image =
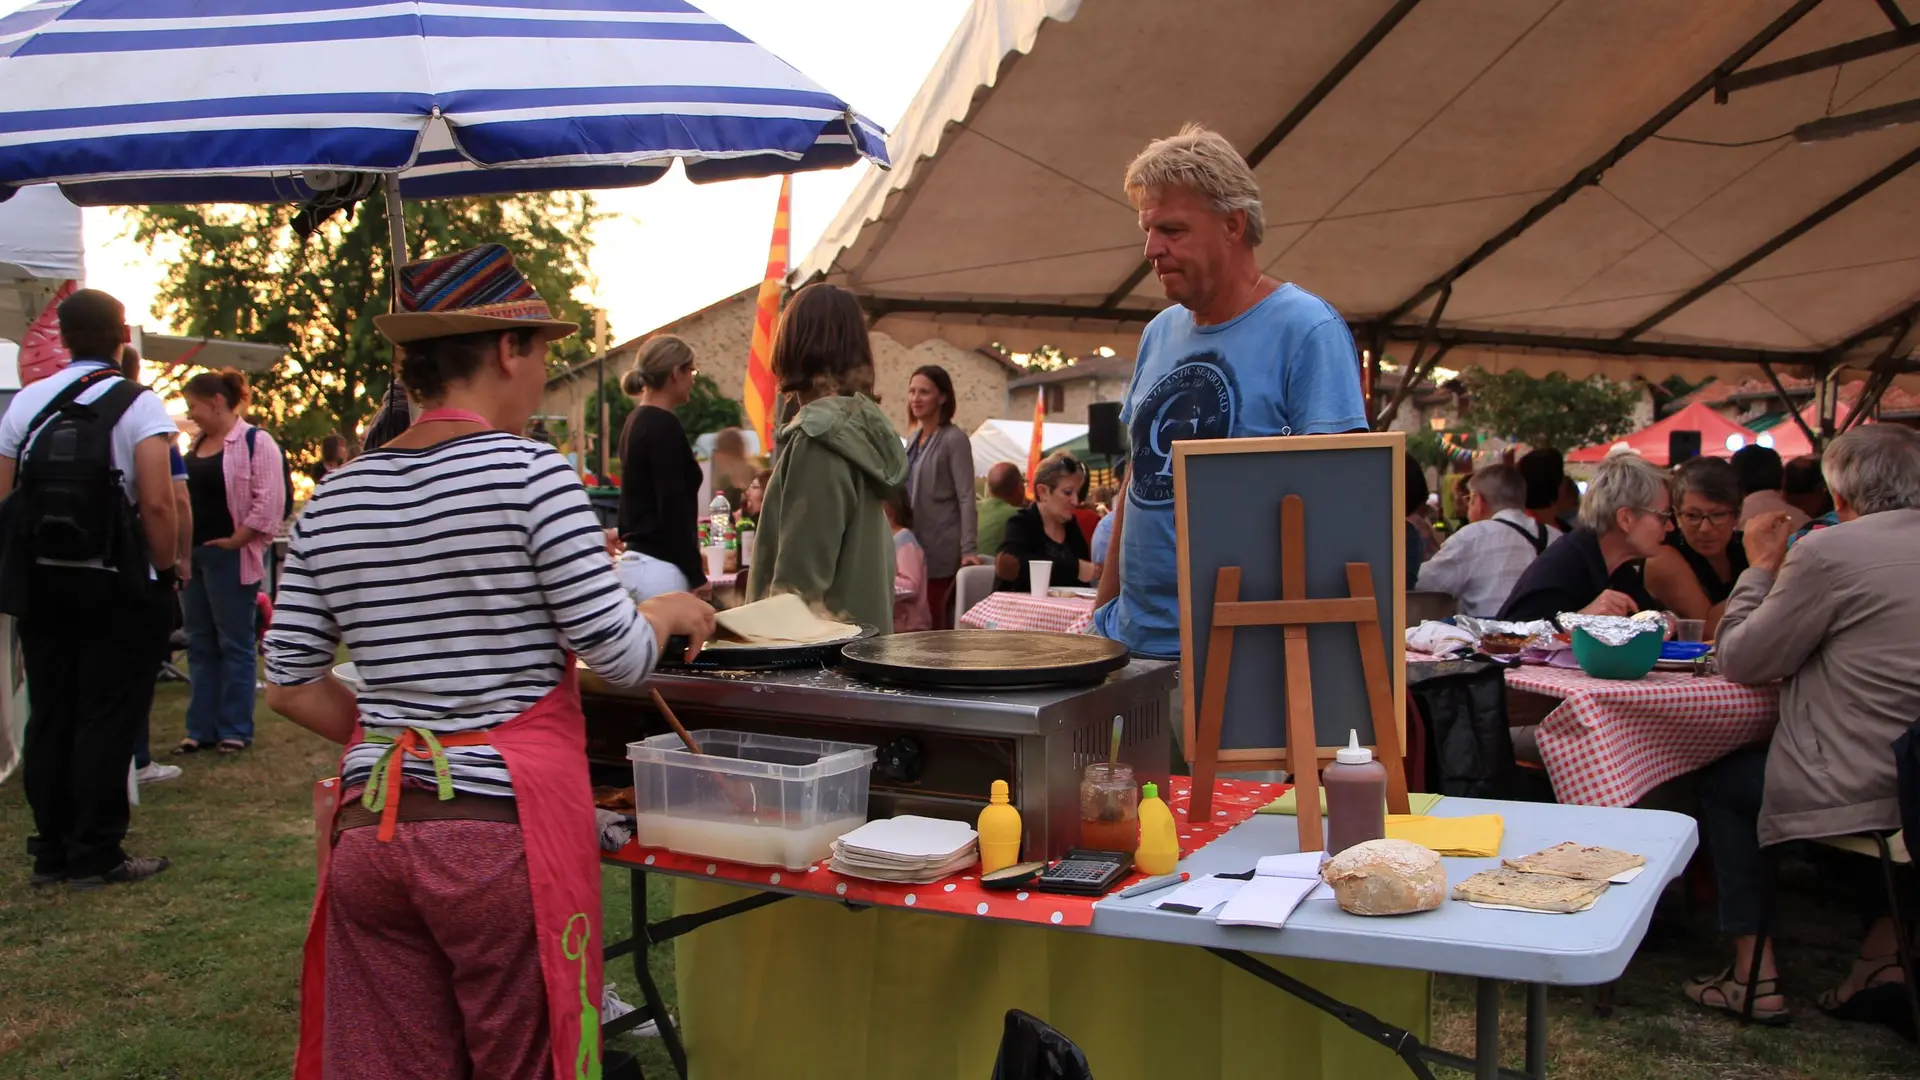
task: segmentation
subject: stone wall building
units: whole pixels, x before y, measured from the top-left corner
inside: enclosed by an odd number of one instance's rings
[[[1087,406],[1094,402],[1123,401],[1134,369],[1134,361],[1131,357],[1091,354],[1079,358],[1068,366],[1015,379],[1009,386],[1008,411],[1003,414],[1006,418],[1026,420],[1032,417],[1036,395],[1046,395],[1046,414],[1062,422],[1083,424],[1087,422]]]
[[[1009,382],[1023,370],[1001,354],[985,349],[965,349],[934,338],[909,349],[882,332],[870,335],[876,368],[876,389],[882,409],[903,433],[907,428],[906,386],[914,368],[931,363],[945,368],[955,384],[956,424],[970,431],[987,419],[1007,416]],[[741,400],[750,348],[758,286],[754,286],[609,349],[605,362],[609,379],[617,378],[630,368],[641,343],[657,333],[672,333],[686,340],[696,355],[700,372],[712,378],[726,396]],[[592,393],[596,362],[589,360],[549,380],[541,412],[543,416],[566,417]]]

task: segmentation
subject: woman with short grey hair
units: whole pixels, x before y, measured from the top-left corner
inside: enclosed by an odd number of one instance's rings
[[[1664,548],[1646,563],[1647,590],[1678,618],[1704,621],[1706,639],[1713,639],[1725,602],[1740,574],[1748,567],[1738,523],[1743,493],[1738,475],[1730,464],[1718,458],[1695,458],[1676,469],[1672,481],[1677,529],[1667,535]]]
[[[1622,616],[1661,607],[1647,591],[1641,572],[1644,561],[1660,552],[1667,531],[1672,527],[1671,495],[1659,470],[1633,453],[1618,453],[1607,458],[1595,471],[1580,510],[1580,527],[1554,543],[1525,570],[1498,616],[1507,620],[1549,619],[1568,612]]]

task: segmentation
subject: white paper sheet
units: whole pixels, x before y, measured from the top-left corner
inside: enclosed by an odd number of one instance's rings
[[[1205,915],[1232,899],[1248,883],[1237,879],[1223,878],[1216,875],[1209,875],[1191,880],[1151,903],[1155,909],[1171,905],[1196,909],[1199,915]]]
[[[1216,923],[1222,925],[1249,925],[1276,929],[1281,928],[1297,906],[1315,889],[1316,879],[1257,875],[1230,900],[1215,918]]]
[[[1610,883],[1614,885],[1624,885],[1630,883],[1646,869],[1645,863],[1627,870],[1610,878]]]

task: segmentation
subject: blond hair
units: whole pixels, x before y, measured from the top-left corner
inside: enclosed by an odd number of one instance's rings
[[[1174,186],[1185,187],[1207,198],[1221,215],[1243,210],[1247,218],[1243,236],[1249,247],[1259,246],[1264,236],[1264,212],[1257,180],[1243,157],[1224,137],[1198,123],[1188,123],[1177,135],[1152,141],[1128,166],[1123,183],[1127,194],[1136,207],[1146,194]]]

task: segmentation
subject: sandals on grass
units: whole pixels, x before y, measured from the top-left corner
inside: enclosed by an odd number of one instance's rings
[[[1685,983],[1684,994],[1697,1005],[1738,1018],[1744,1015],[1748,986],[1734,978],[1733,964],[1716,974],[1697,978]],[[1750,1016],[1753,1022],[1772,1027],[1787,1026],[1791,1021],[1791,1012],[1785,1008],[1763,1009],[1756,1005]],[[1778,978],[1760,979],[1751,986],[1755,1000],[1782,995]]]
[[[206,746],[198,740],[191,738],[185,738],[170,752],[175,756],[198,753]]]
[[[248,744],[241,739],[220,739],[217,745],[218,752],[224,755],[236,754],[247,749]]]
[[[1911,1041],[1915,1040],[1914,1023],[1904,982],[1898,979],[1882,980],[1888,973],[1901,971],[1897,957],[1878,958],[1861,958],[1867,962],[1879,964],[1860,988],[1843,1000],[1839,996],[1838,988],[1826,990],[1816,999],[1816,1005],[1828,1016],[1841,1021],[1877,1023],[1887,1026]]]

